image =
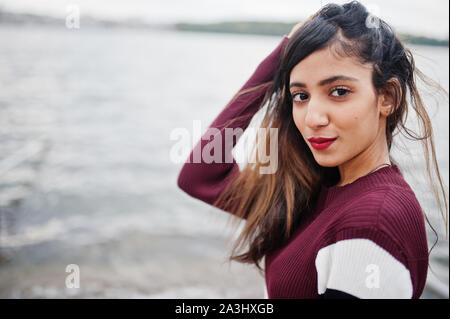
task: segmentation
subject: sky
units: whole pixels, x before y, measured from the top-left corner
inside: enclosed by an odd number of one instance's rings
[[[349,0],[337,0],[333,1],[319,0],[181,0],[0,0],[0,9],[12,11],[49,15],[65,18],[69,5],[77,5],[80,11],[82,21],[83,14],[95,17],[118,20],[132,18],[138,18],[151,23],[196,22],[215,22],[227,20],[260,20],[293,22],[302,20],[315,12],[323,5],[330,2],[342,4]],[[370,12],[383,19],[399,32],[407,32],[440,38],[449,38],[449,0],[360,0]]]

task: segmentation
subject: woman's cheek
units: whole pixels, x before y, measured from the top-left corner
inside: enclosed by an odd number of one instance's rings
[[[304,117],[301,112],[297,109],[296,109],[294,105],[293,109],[292,114],[294,122],[297,128],[301,133],[303,129]]]

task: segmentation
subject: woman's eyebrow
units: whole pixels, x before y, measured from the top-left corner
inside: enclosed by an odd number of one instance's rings
[[[322,80],[319,82],[319,86],[323,86],[334,82],[339,80],[358,81],[358,79],[351,77],[343,75],[337,75],[326,79]],[[307,86],[306,84],[299,82],[294,82],[290,84],[290,88],[295,87],[301,87],[306,88]]]

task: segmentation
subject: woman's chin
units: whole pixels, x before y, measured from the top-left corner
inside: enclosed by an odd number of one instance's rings
[[[335,167],[339,165],[341,163],[335,159],[334,159],[329,156],[315,156],[314,158],[319,165],[323,167]]]

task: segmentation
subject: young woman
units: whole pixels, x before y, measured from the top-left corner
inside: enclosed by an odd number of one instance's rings
[[[433,185],[445,222],[447,214],[446,196],[435,157],[431,124],[416,87],[415,76],[426,77],[415,67],[412,53],[405,48],[387,24],[381,20],[374,20],[360,3],[355,1],[342,5],[328,4],[302,24],[297,25],[259,65],[251,77],[210,126],[216,133],[206,132],[179,173],[178,186],[192,196],[245,220],[245,226],[233,249],[248,248],[239,255],[233,254],[229,259],[256,264],[261,271],[259,263],[264,256],[268,298],[420,298],[425,284],[428,266],[428,250],[424,214],[419,203],[390,153],[394,135],[401,131],[424,143],[428,173],[437,180]],[[277,169],[269,174],[260,173],[264,163],[258,157],[255,165],[247,165],[241,172],[235,160],[229,161],[231,148],[226,146],[225,129],[246,129],[253,115],[267,102],[267,107],[261,127],[277,129],[277,151],[269,156],[277,161]],[[423,135],[416,135],[403,125],[409,108],[415,111],[423,128]],[[212,151],[218,161],[194,160],[194,154],[208,154]],[[270,134],[260,143],[269,145]]]

